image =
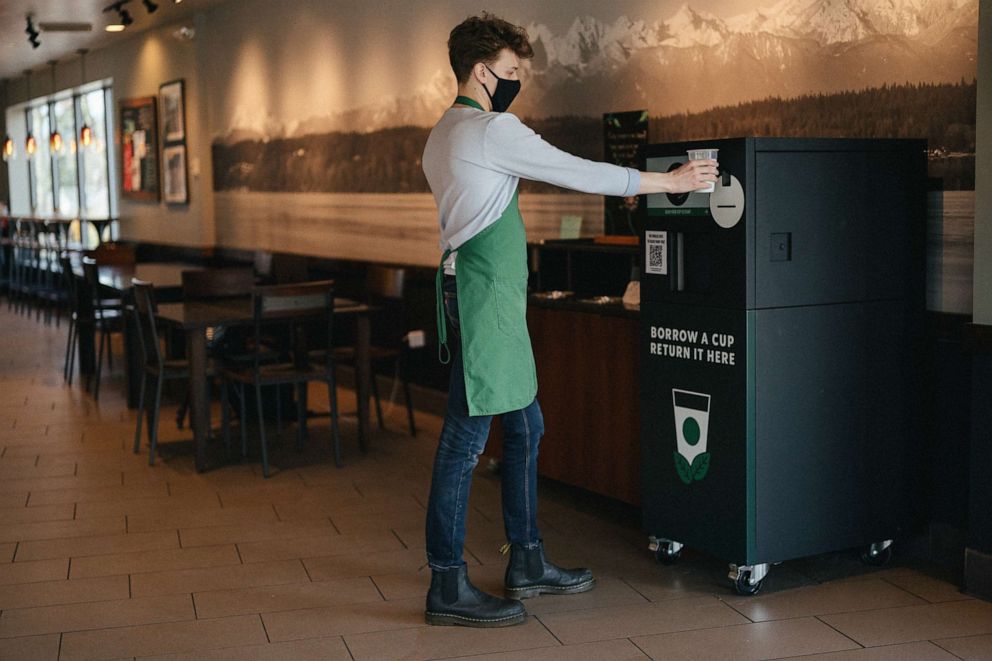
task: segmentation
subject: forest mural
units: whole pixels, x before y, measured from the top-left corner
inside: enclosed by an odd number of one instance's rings
[[[922,137],[928,139],[931,177],[928,276],[930,309],[968,314],[971,302],[978,0],[783,0],[776,4],[699,0],[700,6],[621,0],[615,3],[501,3],[492,10],[527,27],[537,54],[523,72],[524,87],[512,110],[554,145],[590,159],[603,157],[601,113],[648,108],[651,142],[743,136],[845,137]],[[454,97],[455,83],[446,65],[445,42],[449,28],[479,7],[451,0],[431,4],[438,20],[417,24],[414,41],[409,25],[418,7],[395,6],[400,15],[377,25],[367,9],[324,3],[326,15],[313,16],[314,3],[288,2],[287,13],[300,19],[300,48],[309,47],[313,60],[298,67],[279,63],[280,50],[248,23],[239,28],[233,15],[229,27],[241,31],[240,49],[217,53],[219,91],[225,100],[213,117],[213,175],[220,235],[240,244],[391,262],[433,265],[439,256],[434,206],[419,161],[430,128]],[[531,240],[556,236],[561,215],[582,215],[585,235],[602,232],[602,198],[573,194],[531,182],[522,185],[521,203]],[[344,30],[360,33],[363,28],[395,31],[399,45],[410,42],[423,57],[403,61],[398,74],[388,45],[363,42]],[[325,62],[337,47],[370,73],[358,78]]]

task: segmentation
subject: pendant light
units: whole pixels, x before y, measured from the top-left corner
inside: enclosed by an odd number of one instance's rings
[[[49,122],[52,128],[49,145],[52,154],[57,154],[61,152],[63,144],[62,135],[58,132],[54,112],[50,112]],[[51,67],[52,95],[54,96],[56,89],[56,70],[57,60],[52,60],[48,62]]]
[[[80,130],[79,143],[83,147],[89,147],[92,143],[92,130],[83,117],[83,125]],[[85,62],[85,56],[88,51],[87,49],[79,49],[78,52],[80,56],[81,68],[81,76],[80,87],[86,83]]]
[[[14,142],[12,138],[9,134],[5,134],[2,146],[2,151],[0,151],[0,156],[5,163],[15,156],[14,148]],[[6,107],[8,100],[9,82],[6,78],[3,80],[4,86],[4,107]]]
[[[37,150],[37,143],[30,128],[27,133],[25,145],[25,151],[28,158],[32,157]],[[29,104],[31,99],[31,70],[29,69],[24,72],[27,79],[27,85]]]

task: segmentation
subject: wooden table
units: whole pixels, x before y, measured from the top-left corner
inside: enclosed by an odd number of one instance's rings
[[[207,445],[210,432],[210,404],[207,380],[206,328],[220,326],[246,326],[255,322],[250,298],[230,301],[174,303],[158,305],[157,319],[186,332],[187,358],[190,362],[191,380],[190,390],[191,422],[196,450],[196,465],[198,472],[208,468]],[[355,315],[357,324],[356,361],[356,380],[359,442],[363,453],[367,448],[367,438],[369,427],[369,403],[371,368],[369,357],[371,306],[346,299],[335,299],[334,315]]]
[[[182,272],[192,270],[202,270],[204,266],[185,263],[173,263],[142,263],[131,265],[102,265],[98,266],[100,285],[120,292],[124,292],[130,289],[132,277],[151,283],[155,286],[156,296],[171,292],[181,292],[182,284]]]

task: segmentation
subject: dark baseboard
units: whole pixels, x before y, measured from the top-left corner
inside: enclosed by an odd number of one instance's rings
[[[972,548],[966,548],[965,552],[964,575],[964,591],[973,596],[992,601],[992,555]]]
[[[899,547],[902,553],[911,558],[937,566],[955,578],[958,583],[962,580],[966,535],[964,530],[943,522],[931,521],[919,535],[900,540]]]

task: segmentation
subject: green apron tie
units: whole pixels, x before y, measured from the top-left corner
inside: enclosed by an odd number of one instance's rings
[[[451,252],[450,247],[443,254],[436,276],[436,307],[438,342],[438,353],[439,361],[443,364],[448,364],[452,358],[447,343],[447,332],[446,317],[443,298],[443,286],[444,264]]]
[[[436,318],[438,337],[438,353],[439,361],[443,364],[448,364],[451,359],[450,349],[447,344],[447,333],[446,316],[443,299],[443,279],[444,263],[452,252],[450,248],[443,253],[436,277]],[[468,97],[459,95],[453,103],[473,107],[479,110],[485,110],[478,102]]]

